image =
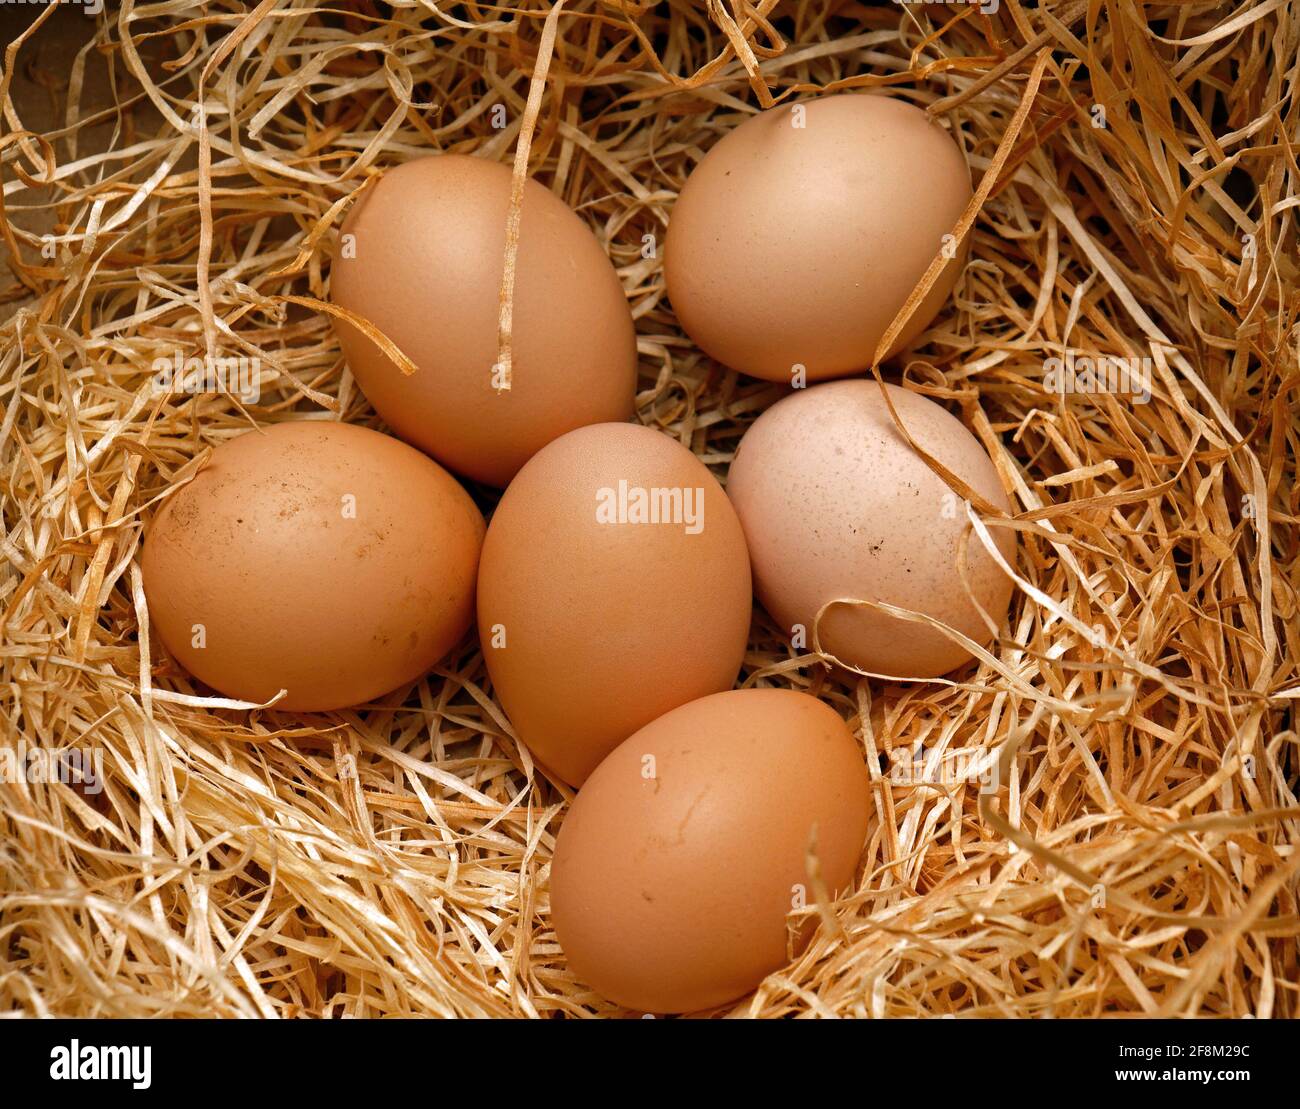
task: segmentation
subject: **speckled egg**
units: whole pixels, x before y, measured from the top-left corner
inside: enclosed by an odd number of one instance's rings
[[[962,585],[997,624],[1005,618],[1013,584],[972,533],[960,560],[960,540],[969,527],[964,503],[908,444],[893,423],[878,382],[870,379],[822,384],[792,393],[767,410],[744,435],[728,475],[728,492],[744,526],[759,600],[784,630],[806,648],[813,647],[813,622],[823,605],[841,599],[881,602],[930,616],[982,645],[993,637]],[[944,674],[971,658],[968,648],[931,626],[860,605],[838,604],[827,609],[818,628],[821,648],[851,666],[884,676],[921,678]],[[885,388],[914,441],[999,510],[1011,509],[996,469],[977,439],[943,407],[916,393],[889,384]],[[990,526],[998,551],[1014,566],[1016,542],[1013,530]]]

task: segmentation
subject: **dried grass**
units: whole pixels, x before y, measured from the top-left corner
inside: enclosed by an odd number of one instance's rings
[[[679,437],[722,474],[741,432],[781,390],[724,372],[691,347],[665,302],[659,260],[641,257],[643,235],[661,238],[677,189],[702,150],[756,107],[824,90],[879,88],[929,107],[957,136],[981,187],[969,268],[905,376],[960,414],[990,450],[1013,497],[1022,543],[1009,633],[954,684],[868,682],[796,656],[759,611],[743,680],[812,690],[853,720],[872,765],[920,741],[932,761],[996,757],[1007,784],[989,801],[971,784],[902,786],[877,776],[875,829],[856,893],[819,911],[824,925],[805,954],[734,1008],[745,1015],[1296,1015],[1300,1012],[1298,743],[1300,498],[1297,488],[1297,11],[1287,2],[1002,6],[990,17],[969,6],[572,1],[561,13],[526,163],[608,243],[639,325],[640,419]],[[548,925],[547,866],[568,795],[533,772],[487,688],[479,651],[469,642],[417,686],[355,711],[313,716],[238,711],[206,697],[150,643],[137,563],[143,522],[217,443],[251,425],[305,415],[373,423],[322,314],[331,244],[349,200],[378,169],[435,149],[514,158],[547,9],[422,4],[125,3],[70,72],[41,74],[67,108],[57,129],[27,130],[11,77],[39,53],[43,22],[8,48],[2,84],[3,231],[12,270],[2,351],[3,741],[102,750],[106,790],[29,783],[0,785],[0,1010],[59,1015],[584,1015],[616,1012],[572,979]],[[175,350],[261,357],[263,399],[151,397],[150,362]],[[1043,361],[1066,348],[1153,359],[1152,400],[1046,393]],[[108,62],[116,97],[101,109],[84,103],[86,72]],[[25,226],[53,216],[57,258]]]

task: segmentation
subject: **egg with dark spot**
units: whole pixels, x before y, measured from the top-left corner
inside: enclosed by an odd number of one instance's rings
[[[194,479],[166,498],[147,534],[142,559],[144,586],[155,637],[187,671],[223,695],[260,704],[287,690],[276,709],[323,711],[361,703],[418,678],[460,640],[472,622],[477,562],[485,529],[482,515],[460,484],[435,462],[399,440],[362,427],[332,422],[300,421],[247,432],[218,446]]]

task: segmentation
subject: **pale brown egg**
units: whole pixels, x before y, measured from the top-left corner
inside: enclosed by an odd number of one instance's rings
[[[718,141],[690,174],[673,209],[665,243],[665,275],[669,298],[683,328],[706,353],[733,369],[756,377],[793,384],[843,376],[869,367],[877,344],[933,260],[946,253],[950,260],[885,357],[906,348],[929,325],[951,293],[964,263],[965,249],[950,234],[973,193],[964,157],[950,136],[916,107],[881,95],[845,94],[773,108],[749,119]]]
[[[546,769],[566,782],[580,785],[606,754],[644,724],[686,701],[731,687],[743,660],[752,610],[750,570],[741,527],[721,486],[694,454],[661,432],[633,424],[600,424],[572,431],[540,451],[509,485],[490,523],[479,570],[478,623],[487,666],[496,692],[519,737]]]
[[[592,774],[563,819],[550,876],[552,918],[558,939],[576,977],[619,1005],[649,1012],[691,1012],[719,1006],[754,989],[765,976],[788,962],[787,944],[798,949],[811,930],[790,930],[786,915],[815,901],[807,855],[814,854],[820,879],[832,895],[851,886],[869,826],[870,784],[859,746],[838,713],[811,696],[789,690],[749,689],[721,693],[688,703],[653,721],[614,750]]]
[[[372,323],[416,363],[417,371],[408,376],[356,327],[336,318],[335,327],[347,362],[369,402],[397,434],[458,473],[502,487],[531,455],[559,435],[586,424],[629,418],[636,386],[636,341],[630,310],[615,270],[592,232],[557,196],[531,178],[524,186],[513,302],[512,366],[507,380],[498,361],[498,316],[512,171],[505,165],[459,154],[419,158],[390,170],[356,202],[345,221],[331,271],[331,300]]]
[[[906,442],[893,423],[877,381],[831,382],[795,392],[768,409],[744,434],[728,476],[728,492],[746,532],[758,598],[780,626],[809,650],[813,645],[813,621],[824,603],[843,598],[885,603],[931,616],[982,645],[992,636],[965,592],[959,567],[959,541],[969,526],[964,503]],[[969,650],[933,627],[860,605],[837,605],[827,609],[819,628],[820,647],[845,663],[880,675],[921,678],[942,675],[970,659]],[[977,439],[943,407],[920,395],[890,384],[886,388],[902,421],[918,444],[996,508],[1011,509],[995,468]],[[965,575],[975,598],[996,624],[1005,619],[1013,584],[972,533],[966,545]],[[1015,532],[995,525],[989,529],[1003,557],[1014,566]]]
[[[195,478],[166,501],[148,531],[142,557],[143,580],[153,628],[170,653],[194,676],[226,696],[261,703],[287,690],[277,709],[323,711],[361,703],[420,677],[462,637],[472,622],[475,575],[485,524],[474,502],[452,476],[426,456],[394,438],[358,426],[304,420],[248,432],[218,446]]]

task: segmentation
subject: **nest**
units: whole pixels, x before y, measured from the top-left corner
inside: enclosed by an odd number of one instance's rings
[[[1014,606],[989,653],[946,681],[889,684],[799,656],[758,608],[741,682],[810,691],[849,719],[871,767],[877,818],[854,891],[806,910],[820,919],[808,949],[731,1010],[751,1016],[1297,1015],[1300,1010],[1297,700],[1300,696],[1297,281],[1296,10],[1281,3],[986,5],[599,2],[504,7],[419,3],[124,3],[96,18],[56,5],[14,31],[3,69],[2,232],[9,261],[1,351],[3,748],[97,752],[103,778],[0,783],[0,1010],[63,1016],[619,1015],[571,974],[549,924],[548,863],[571,794],[532,770],[492,694],[472,638],[414,686],[351,711],[304,716],[233,708],[190,680],[150,639],[138,565],[142,531],[159,502],[231,434],[310,412],[381,427],[346,369],[325,312],[331,245],[355,192],[383,168],[431,151],[469,152],[516,165],[565,198],[609,249],[637,321],[641,375],[637,417],[686,443],[721,477],[743,431],[784,390],[733,374],[701,355],[675,323],[655,256],[683,178],[716,138],[761,107],[828,92],[871,89],[925,106],[959,141],[978,188],[970,259],[955,294],[912,355],[879,371],[946,404],[983,441],[1011,494],[1021,541]],[[151,365],[176,352],[260,357],[261,397],[154,395]],[[1046,366],[1067,351],[1149,359],[1151,398],[1052,391]],[[997,792],[945,769],[983,758],[1002,770]],[[919,748],[929,772],[913,782],[891,772]],[[59,52],[51,35],[79,20],[85,45]]]

